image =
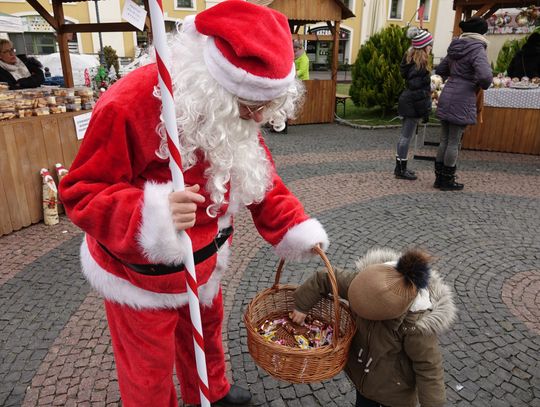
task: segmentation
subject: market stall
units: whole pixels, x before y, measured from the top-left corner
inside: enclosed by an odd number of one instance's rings
[[[270,7],[287,15],[294,39],[327,41],[332,43],[332,53],[331,80],[310,80],[304,81],[306,88],[306,99],[302,112],[292,124],[328,123],[334,122],[334,115],[336,103],[336,93],[340,24],[341,20],[355,16],[348,8],[339,0],[267,0],[262,2]],[[314,24],[318,22],[326,22],[330,35],[306,34],[300,33],[302,27],[308,24]],[[260,3],[262,0],[252,0]]]
[[[484,92],[484,108],[482,114],[483,119],[481,123],[467,127],[463,138],[462,147],[468,149],[540,155],[540,88],[531,85],[530,87],[502,88],[490,88]]]
[[[503,8],[522,8],[530,6],[540,6],[540,0],[495,0],[491,1],[479,0],[454,0],[453,5],[455,12],[453,32],[454,36],[460,35],[461,31],[459,27],[459,22],[467,19],[473,16],[479,16],[487,19],[500,9]]]
[[[88,0],[49,0],[52,5],[53,15],[37,0],[27,0],[28,4],[32,6],[38,14],[46,20],[56,32],[65,86],[71,87],[74,86],[71,57],[69,52],[68,43],[68,39],[72,34],[77,33],[106,32],[126,32],[135,31],[138,29],[128,22],[82,23],[67,24],[64,15],[64,4],[87,1]],[[151,39],[151,26],[149,17],[147,15],[145,23],[145,29]],[[146,10],[149,10],[148,0],[143,0],[142,2]]]
[[[540,154],[540,89],[526,85],[521,87],[515,87],[491,88],[484,92],[484,98],[483,121],[473,126],[468,126],[464,134],[462,147],[471,149],[530,154]],[[460,34],[459,22],[474,16],[478,16],[488,19],[501,8],[526,8],[534,6],[540,6],[540,0],[504,0],[492,1],[470,0],[454,0],[453,5],[455,16],[453,32],[455,36]]]
[[[80,142],[77,136],[77,131],[74,118],[89,113],[93,106],[93,92],[90,88],[70,89],[57,88],[53,89],[37,89],[0,92],[0,236],[37,222],[43,219],[42,177],[39,170],[46,167],[53,174],[56,163],[60,163],[69,168],[78,150]]]

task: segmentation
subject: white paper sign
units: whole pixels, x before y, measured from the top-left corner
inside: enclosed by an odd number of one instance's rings
[[[138,29],[142,31],[144,28],[147,13],[145,9],[135,3],[131,0],[126,0],[122,12],[122,18],[127,21]]]
[[[79,115],[73,117],[74,122],[76,131],[77,139],[80,140],[84,138],[91,116],[92,112],[90,112]]]

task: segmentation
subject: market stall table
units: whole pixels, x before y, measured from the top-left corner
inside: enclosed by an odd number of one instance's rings
[[[40,174],[40,168],[47,168],[54,174],[55,163],[62,163],[67,169],[71,164],[78,150],[81,141],[77,137],[73,118],[78,115],[88,113],[88,111],[76,111],[0,121],[0,236],[37,222],[43,219],[42,200],[42,178]]]
[[[504,152],[540,155],[540,88],[519,89],[509,88],[490,88],[484,92],[484,98],[483,121],[473,126],[468,126],[463,137],[462,147],[467,149]]]

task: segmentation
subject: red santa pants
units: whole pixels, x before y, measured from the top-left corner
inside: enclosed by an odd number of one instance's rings
[[[188,305],[175,309],[139,310],[105,300],[106,313],[112,340],[122,402],[124,407],[155,407],[178,406],[176,393],[173,381],[173,368],[175,364],[183,401],[189,404],[199,404],[200,400],[191,326]],[[228,393],[230,386],[225,375],[225,364],[221,334],[223,315],[222,295],[220,290],[212,305],[201,307],[201,314],[211,403],[220,399]]]

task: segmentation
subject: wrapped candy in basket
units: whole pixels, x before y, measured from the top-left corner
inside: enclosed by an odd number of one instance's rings
[[[348,306],[339,300],[335,275],[328,259],[322,249],[316,247],[316,251],[322,259],[326,267],[332,287],[332,296],[322,298],[311,310],[306,319],[306,326],[300,327],[289,320],[288,316],[294,307],[294,292],[297,286],[289,285],[280,285],[280,276],[284,266],[284,260],[280,261],[273,286],[257,294],[249,304],[244,314],[244,322],[246,327],[249,351],[256,364],[275,378],[294,383],[313,383],[328,379],[338,374],[343,368],[347,360],[349,348],[356,329],[354,319]]]

